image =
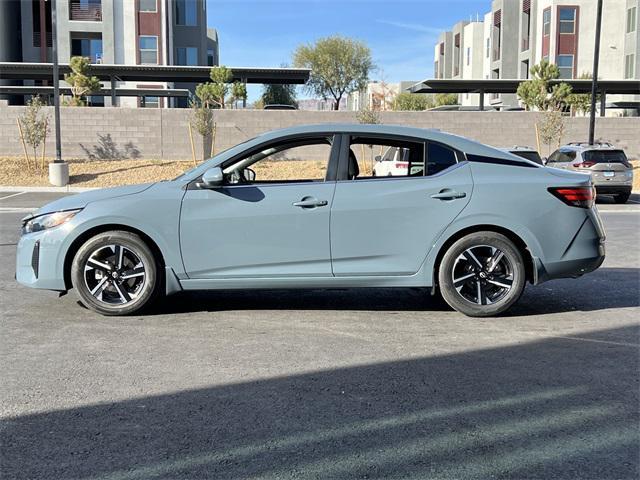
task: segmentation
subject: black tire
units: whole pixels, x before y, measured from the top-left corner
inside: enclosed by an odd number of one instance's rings
[[[150,305],[161,290],[162,282],[162,271],[161,266],[150,248],[139,236],[127,231],[108,231],[92,237],[81,246],[74,257],[71,268],[71,280],[80,300],[87,308],[103,315],[113,316],[134,314]]]
[[[623,204],[627,202],[630,197],[630,192],[625,192],[623,193],[617,194],[614,196],[614,200],[616,204]]]
[[[503,235],[494,232],[484,231],[469,234],[455,242],[445,253],[440,264],[438,275],[440,290],[445,301],[454,309],[468,316],[475,317],[486,317],[498,315],[509,309],[522,295],[526,280],[525,266],[522,255],[513,242]],[[493,266],[494,258],[500,258]]]

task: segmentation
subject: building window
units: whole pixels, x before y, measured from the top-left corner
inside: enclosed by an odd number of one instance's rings
[[[102,0],[69,0],[69,20],[76,21],[102,21]]]
[[[489,58],[490,56],[490,37],[487,37],[486,40],[486,58]]]
[[[156,96],[143,96],[141,99],[140,106],[144,108],[159,108],[160,106],[160,98]]]
[[[569,79],[573,77],[574,55],[558,55],[557,62],[560,72],[560,78],[565,79]]]
[[[551,23],[551,10],[552,9],[548,8],[543,11],[543,36],[546,36],[550,35]]]
[[[197,4],[196,0],[175,0],[176,12],[176,25],[185,26],[197,26]]]
[[[195,66],[198,65],[198,51],[197,47],[177,47],[176,51],[176,55],[177,65]]]
[[[95,37],[90,36],[91,34],[87,33],[86,36],[78,36],[81,34],[71,33],[71,56],[80,56],[89,58],[91,63],[102,63],[102,40],[98,33]]]
[[[637,13],[636,6],[632,7],[627,10],[626,27],[626,33],[630,33],[635,31],[636,29],[636,11]]]
[[[630,79],[635,77],[635,54],[629,54],[625,56],[625,65],[624,78],[626,79]]]
[[[559,26],[559,34],[575,34],[576,8],[564,8],[560,7],[559,10],[559,17],[560,21]]]
[[[139,36],[140,64],[158,64],[158,36]]]
[[[209,66],[213,66],[217,64],[217,60],[216,56],[215,51],[214,49],[207,49],[207,65]]]
[[[153,13],[157,12],[157,0],[139,0],[139,11],[142,12],[146,12]]]
[[[470,61],[471,51],[470,47],[467,47],[466,52],[466,65],[468,66],[470,65]]]

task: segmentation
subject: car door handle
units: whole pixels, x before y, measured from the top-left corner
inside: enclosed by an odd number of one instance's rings
[[[443,189],[439,193],[431,195],[431,198],[443,200],[449,200],[458,199],[466,197],[466,192],[459,192],[448,189]]]
[[[319,200],[315,198],[310,197],[306,197],[301,200],[292,204],[294,206],[304,208],[313,208],[326,206],[329,202],[325,200]]]

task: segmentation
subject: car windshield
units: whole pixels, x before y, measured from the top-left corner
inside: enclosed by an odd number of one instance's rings
[[[623,150],[591,150],[583,152],[583,157],[585,161],[596,163],[620,163],[627,164],[627,158]]]
[[[513,151],[510,153],[512,153],[520,157],[534,162],[541,165],[543,164],[542,160],[538,152],[534,151]]]

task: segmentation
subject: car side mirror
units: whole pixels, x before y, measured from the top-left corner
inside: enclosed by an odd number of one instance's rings
[[[545,165],[547,164],[548,160],[548,158],[546,157],[542,157],[542,164]]]
[[[221,167],[212,167],[206,170],[202,176],[202,181],[198,185],[198,187],[211,189],[216,188],[222,185],[224,180],[224,176]]]
[[[256,177],[256,175],[255,171],[250,168],[245,168],[243,173],[246,181],[251,182],[255,181]]]
[[[382,161],[382,157],[380,155],[376,155],[378,156],[375,156],[374,160],[377,162],[381,162]]]

